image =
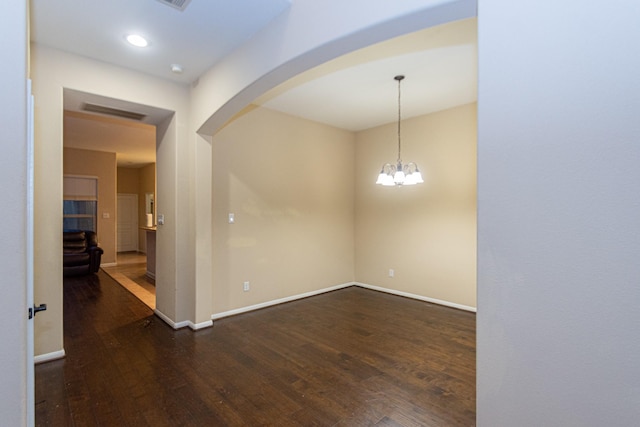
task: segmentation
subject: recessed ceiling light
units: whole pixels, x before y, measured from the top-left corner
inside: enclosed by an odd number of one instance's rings
[[[181,65],[179,64],[171,64],[171,71],[175,74],[181,74],[183,71],[183,69]]]
[[[132,45],[138,47],[144,47],[148,46],[148,41],[143,37],[139,35],[135,34],[129,34],[131,35],[127,35],[126,40]]]

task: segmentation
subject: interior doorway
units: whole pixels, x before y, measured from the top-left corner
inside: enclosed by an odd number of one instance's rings
[[[112,227],[103,227],[98,239],[102,242],[114,242],[104,252],[101,269],[152,309],[156,306],[155,269],[149,273],[147,256],[156,254],[155,238],[151,240],[154,247],[149,248],[148,230],[155,232],[156,219],[155,208],[158,197],[156,160],[158,143],[156,128],[174,114],[171,111],[70,89],[64,89],[64,147],[84,153],[101,152],[100,163],[113,170],[109,177],[101,179],[101,186],[108,185],[114,189],[108,196],[114,198],[112,207],[107,210],[101,208],[109,205],[99,199],[97,221],[103,225],[111,223]],[[98,105],[111,107],[101,109],[99,114],[85,107]],[[113,154],[115,158],[102,161],[106,153]],[[123,116],[122,112],[128,111],[138,113]]]
[[[149,274],[148,251],[155,252],[155,248],[150,248],[149,243],[145,237],[145,230],[154,224],[139,224],[139,194],[118,193],[117,200],[117,243],[116,266],[103,266],[103,270],[117,282],[149,307],[155,310],[155,273]],[[127,170],[128,175],[137,175],[137,170]],[[117,175],[122,176],[124,172]]]

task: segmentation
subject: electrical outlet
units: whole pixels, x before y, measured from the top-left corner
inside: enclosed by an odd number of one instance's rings
[[[243,284],[243,291],[247,292],[248,291],[250,290],[250,283],[249,281],[245,281]]]
[[[395,273],[393,269],[389,269],[388,276],[388,277],[393,278]]]

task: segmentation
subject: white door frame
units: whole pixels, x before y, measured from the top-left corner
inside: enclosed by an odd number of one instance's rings
[[[29,78],[27,81],[27,190],[26,235],[26,273],[27,303],[31,309],[35,302],[34,297],[34,99],[31,90],[32,83]],[[31,316],[27,323],[27,425],[31,426],[35,425],[35,395],[34,340],[34,320]]]

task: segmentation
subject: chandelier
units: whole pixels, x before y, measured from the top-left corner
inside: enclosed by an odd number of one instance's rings
[[[416,164],[412,162],[403,165],[401,158],[401,96],[400,85],[405,76],[400,75],[393,77],[398,83],[398,123],[397,127],[398,145],[398,155],[396,164],[389,163],[385,163],[382,167],[377,179],[376,183],[385,186],[391,186],[414,185],[424,182],[421,174]]]

